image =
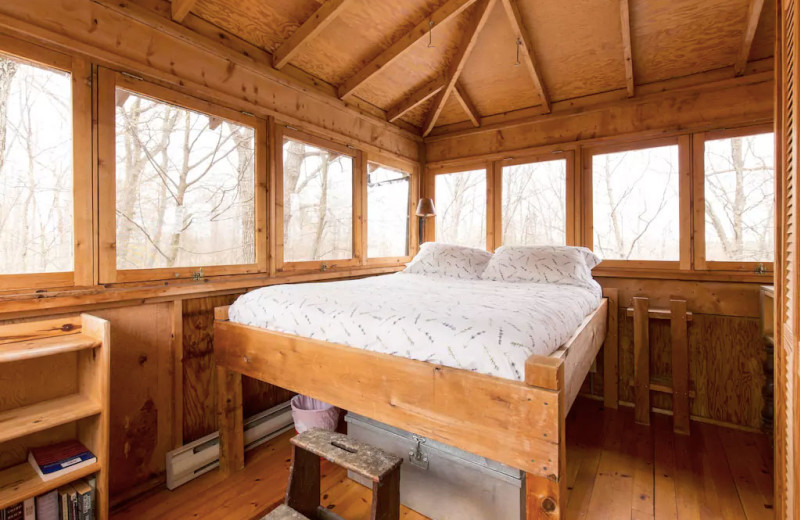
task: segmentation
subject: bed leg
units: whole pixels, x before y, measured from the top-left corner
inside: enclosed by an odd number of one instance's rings
[[[220,455],[219,459],[221,472],[225,475],[229,475],[244,468],[244,446],[242,396],[242,377],[240,373],[233,372],[221,367],[217,367],[217,415],[218,419]]]
[[[607,330],[603,348],[604,356],[604,363],[603,367],[604,375],[604,407],[612,409],[618,409],[618,391],[619,377],[618,373],[619,361],[618,321],[619,317],[618,312],[618,289],[614,288],[607,288],[603,290],[603,296],[608,299],[608,303],[607,310],[608,314],[607,325]]]
[[[526,520],[544,520],[563,519],[566,506],[566,476],[557,477],[553,476],[549,477],[534,475],[527,472],[526,477]]]
[[[566,440],[565,431],[565,423],[567,411],[566,402],[566,389],[563,384],[564,378],[564,366],[562,361],[558,368],[558,407],[559,411],[558,426],[558,460],[550,462],[543,468],[542,474],[526,473],[526,520],[545,520],[564,519],[566,514],[567,494]]]

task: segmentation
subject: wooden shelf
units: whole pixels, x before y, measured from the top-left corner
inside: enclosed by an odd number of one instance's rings
[[[0,443],[81,419],[99,414],[102,410],[101,405],[80,394],[74,394],[68,396],[54,399],[23,407],[16,408],[0,413]]]
[[[28,498],[37,496],[94,473],[100,470],[100,464],[96,463],[74,471],[60,477],[47,481],[42,480],[29,463],[27,462],[0,471],[0,509],[14,505]]]
[[[101,342],[83,333],[62,335],[11,343],[0,344],[0,363],[17,361],[54,355],[69,352],[100,347]]]

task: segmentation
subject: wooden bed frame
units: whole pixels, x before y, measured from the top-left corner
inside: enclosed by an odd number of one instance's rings
[[[584,321],[568,342],[550,356],[532,356],[526,360],[524,383],[434,364],[271,331],[228,321],[228,307],[216,308],[214,344],[218,375],[218,414],[220,433],[220,469],[229,474],[244,467],[241,375],[246,375],[332,404],[336,406],[468,451],[522,470],[526,473],[525,488],[528,519],[564,518],[566,492],[565,418],[604,342],[604,401],[607,406],[617,407],[617,377],[618,351],[617,328],[617,290],[608,289],[598,307]]]

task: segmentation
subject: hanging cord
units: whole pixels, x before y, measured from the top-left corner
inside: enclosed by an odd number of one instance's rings
[[[516,44],[517,44],[516,49],[516,61],[514,65],[517,66],[521,65],[520,58],[520,50],[522,43],[521,39],[517,37]]]
[[[433,20],[429,20],[429,42],[427,46],[427,48],[434,48],[434,46],[432,42],[432,30],[434,26],[435,25]]]

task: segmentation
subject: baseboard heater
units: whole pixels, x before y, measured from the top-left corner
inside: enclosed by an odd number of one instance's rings
[[[197,477],[218,467],[219,463],[219,433],[215,432],[197,440],[171,451],[166,454],[167,489],[172,490]],[[293,428],[290,401],[281,404],[248,418],[244,425],[244,434],[245,450],[250,450]]]

